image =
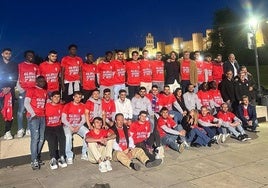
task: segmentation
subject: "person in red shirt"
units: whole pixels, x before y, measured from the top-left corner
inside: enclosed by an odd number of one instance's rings
[[[47,84],[47,88],[48,94],[49,95],[54,91],[59,91],[59,76],[61,69],[60,65],[57,61],[57,53],[55,50],[51,50],[48,55],[48,60],[44,62],[39,65],[40,75],[44,76],[46,80]]]
[[[116,136],[116,141],[114,142],[113,149],[113,160],[121,162],[123,165],[129,168],[133,169],[137,171],[140,170],[140,166],[138,163],[134,163],[132,160],[136,158],[137,159],[143,163],[147,168],[155,167],[160,165],[162,161],[161,159],[157,159],[153,161],[150,161],[148,157],[141,148],[135,147],[133,139],[129,134],[128,127],[123,123],[127,120],[124,119],[124,115],[122,113],[118,113],[115,117],[115,123],[113,127],[110,128],[114,131],[114,132]]]
[[[209,86],[207,82],[203,82],[200,86],[200,88],[198,92],[197,93],[198,99],[199,99],[202,106],[206,106],[210,111],[212,115],[213,114],[216,112],[215,109],[215,108],[212,96],[210,95]]]
[[[90,129],[92,128],[92,122],[95,117],[102,117],[104,121],[105,121],[101,103],[102,103],[101,99],[100,98],[100,91],[97,89],[95,89],[92,93],[91,97],[89,98],[85,104],[85,116],[87,124]]]
[[[60,92],[58,91],[53,91],[51,94],[51,102],[48,102],[45,107],[45,115],[46,121],[45,136],[48,143],[49,151],[51,160],[50,161],[50,168],[53,170],[58,168],[58,166],[63,167],[61,168],[67,167],[67,164],[65,160],[65,150],[66,140],[61,120],[63,106],[60,102]],[[60,159],[59,157],[58,162],[56,159],[58,155],[57,156],[57,151],[59,148],[59,153]]]
[[[213,105],[215,108],[216,112],[219,112],[221,105],[222,104],[224,103],[223,98],[222,98],[220,90],[218,89],[216,81],[212,81],[208,83],[210,84],[209,85],[210,91],[209,89],[209,94],[212,99],[213,103]]]
[[[97,88],[96,85],[97,81],[96,77],[97,67],[94,63],[94,61],[93,54],[89,53],[86,56],[86,61],[82,66],[82,90],[84,98],[83,99],[83,103],[87,103],[86,102],[89,98],[94,90]]]
[[[158,115],[157,112],[158,114],[160,109],[159,106],[159,101],[161,97],[161,94],[159,93],[159,89],[158,85],[153,85],[150,93],[149,93],[145,96],[151,101],[152,107],[153,112]]]
[[[221,54],[217,54],[215,61],[213,61],[212,66],[213,64],[212,70],[212,74],[213,80],[215,80],[217,84],[217,85],[222,81],[224,74],[223,65],[224,63],[222,61],[222,56]]]
[[[198,89],[198,88],[201,84],[201,83],[205,82],[205,78],[207,73],[205,70],[206,70],[206,68],[204,64],[203,58],[200,53],[200,51],[195,51],[194,53],[194,57],[197,69],[197,81],[198,83],[196,87],[195,85],[195,93],[197,93]]]
[[[213,69],[212,58],[211,54],[206,54],[205,57],[204,64],[206,73],[205,74],[205,82],[209,82],[213,80],[212,69]]]
[[[114,95],[114,100],[118,99],[120,89],[121,90],[126,88],[125,83],[126,70],[125,66],[124,53],[122,50],[118,50],[117,53],[117,59],[111,61],[112,67],[113,65],[114,79],[114,85],[113,89]]]
[[[162,91],[164,87],[164,62],[162,60],[162,54],[161,52],[157,52],[156,55],[156,61],[155,59],[152,63],[152,85],[157,85],[160,90]]]
[[[151,153],[150,152],[147,147],[148,143],[148,139],[150,135],[151,129],[150,122],[146,119],[148,118],[147,113],[146,111],[141,111],[138,116],[138,120],[133,122],[131,125],[129,130],[130,134],[134,141],[134,143],[136,146],[137,147],[142,148],[145,153],[149,158],[152,162],[155,158],[155,155]],[[152,148],[152,145],[149,146]]]
[[[18,128],[17,137],[19,138],[24,136],[23,122],[23,116],[25,108],[24,105],[25,95],[27,91],[31,88],[34,88],[36,84],[36,79],[38,75],[39,77],[39,69],[38,65],[34,64],[35,53],[30,50],[28,50],[24,52],[25,61],[19,64],[18,67],[18,79],[17,86],[16,86],[19,92],[18,103],[17,120],[18,124]],[[30,135],[30,132],[28,124],[27,126],[26,135]]]
[[[78,91],[74,91],[73,101],[66,104],[64,106],[62,113],[62,123],[65,125],[63,126],[66,138],[66,151],[65,149],[67,160],[67,164],[73,164],[73,159],[72,144],[73,134],[77,134],[83,139],[82,154],[81,159],[84,160],[88,160],[88,157],[86,153],[87,151],[87,145],[84,139],[86,134],[89,130],[83,125],[86,121],[85,116],[85,106],[82,102],[81,104],[82,96],[82,92]]]
[[[217,117],[222,120],[223,124],[223,126],[227,128],[239,141],[245,141],[249,139],[250,139],[246,133],[245,132],[242,126],[242,122],[236,115],[231,112],[230,112],[228,108],[228,104],[227,103],[223,103],[221,106],[221,110],[218,112]]]
[[[143,59],[140,60],[140,75],[141,73],[140,82],[140,86],[142,86],[146,88],[147,92],[149,92],[152,86],[152,62],[149,58],[149,54],[148,50],[143,50],[142,55],[143,55]]]
[[[185,147],[184,143],[181,144],[177,143],[177,140],[179,136],[181,136],[185,137],[186,132],[184,131],[186,130],[179,130],[181,131],[176,130],[177,124],[169,115],[169,110],[165,107],[163,107],[160,111],[161,116],[158,119],[157,124],[157,128],[160,136],[161,142],[163,145],[167,145],[168,146],[174,150],[179,152],[181,153],[183,152]]]
[[[41,155],[41,151],[45,138],[44,139],[45,125],[45,105],[47,98],[47,91],[43,88],[46,88],[46,81],[44,77],[39,75],[36,79],[36,86],[33,88],[28,89],[25,98],[24,105],[27,111],[27,123],[28,123],[31,134],[30,151],[31,149],[31,165],[33,170],[40,169],[40,164],[42,163],[40,159]]]
[[[109,88],[112,92],[113,91],[114,81],[114,73],[113,66],[111,62],[112,56],[113,58],[113,54],[111,51],[107,51],[105,54],[105,59],[98,64],[97,67],[97,75],[99,86],[99,88],[101,96],[102,98],[103,91],[105,88]],[[111,93],[112,95],[113,98],[113,93]]]
[[[113,143],[116,136],[112,130],[109,130],[103,129],[103,122],[101,117],[95,117],[92,123],[93,129],[90,130],[86,135],[86,139],[85,139],[88,144],[88,158],[91,163],[98,163],[100,172],[104,172],[111,171],[112,169],[111,163],[112,157],[112,153]]]
[[[195,86],[197,86],[197,70],[196,63],[192,60],[190,58],[190,52],[188,51],[184,51],[183,54],[183,58],[179,61],[180,63],[180,75],[181,81],[182,93],[184,94],[187,90],[188,86],[190,83],[194,85]]]
[[[138,60],[139,56],[139,54],[137,51],[133,51],[132,54],[132,61],[128,61],[126,64],[127,81],[126,82],[128,86],[128,95],[131,100],[137,92],[138,93],[140,85],[140,64]]]
[[[103,112],[104,118],[103,118],[105,123],[110,127],[113,126],[113,122],[116,111],[115,103],[113,99],[111,99],[111,90],[109,88],[105,88],[107,89],[104,89],[103,93],[103,97],[101,102],[101,106]]]
[[[198,117],[198,122],[199,126],[200,126],[206,131],[208,136],[212,139],[216,140],[216,141],[218,145],[222,137],[223,132],[221,127],[222,123],[222,120],[216,118],[210,114],[208,109],[206,106],[202,106],[201,108],[201,112]]]
[[[63,95],[62,93],[63,100],[67,103],[72,101],[74,91],[80,91],[80,87],[82,75],[81,70],[83,61],[81,57],[77,56],[77,45],[73,44],[72,44],[68,46],[69,54],[69,55],[62,58],[61,65],[61,84]]]

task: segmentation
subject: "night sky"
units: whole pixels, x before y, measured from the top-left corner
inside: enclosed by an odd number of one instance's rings
[[[149,31],[152,33],[156,41],[165,41],[167,44],[172,42],[173,37],[180,36],[187,40],[191,40],[191,33],[196,32],[201,32],[205,33],[206,28],[212,28],[213,15],[216,10],[223,8],[228,7],[243,15],[247,15],[252,10],[260,14],[267,14],[268,5],[268,1],[264,0],[252,0],[252,6],[250,1],[228,0],[188,0],[184,2],[180,0],[138,0],[134,1],[122,0],[113,1],[103,0],[67,0],[63,1],[51,0],[42,0],[38,1],[34,0],[1,0],[0,9],[0,48],[9,47],[13,49],[13,55],[16,61],[22,61],[22,55],[25,50],[31,49],[41,56],[46,56],[48,51],[54,49],[58,51],[60,58],[68,53],[67,48],[69,44],[74,43],[78,45],[78,55],[84,57],[87,52],[92,52],[95,57],[102,56],[107,50],[122,49],[133,46],[145,47],[145,37]]]

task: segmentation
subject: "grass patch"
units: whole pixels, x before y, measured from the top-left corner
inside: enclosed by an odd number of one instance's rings
[[[260,81],[261,85],[265,87],[266,88],[268,88],[268,65],[261,65],[260,67],[259,65],[260,75],[259,73],[260,77]],[[257,84],[257,75],[256,66],[247,66],[248,72],[252,73]]]

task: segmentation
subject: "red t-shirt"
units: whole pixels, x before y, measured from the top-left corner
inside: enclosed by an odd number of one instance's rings
[[[109,62],[103,62],[105,61],[101,62],[97,65],[97,72],[99,75],[99,84],[105,86],[110,86],[114,85],[114,78],[113,67],[111,63]]]
[[[113,67],[114,77],[114,84],[124,84],[125,82],[125,74],[126,72],[125,63],[124,59],[123,61],[117,60],[113,60],[111,63]]]
[[[139,143],[145,140],[149,137],[150,131],[150,123],[151,122],[147,121],[143,123],[138,122],[140,121],[136,121],[132,123],[129,130],[130,134],[130,136],[131,134],[134,141],[134,145],[135,144]]]
[[[62,114],[63,106],[62,104],[57,104],[47,103],[45,109],[46,122],[46,126],[53,127],[60,126],[61,124],[61,118]]]
[[[65,67],[64,76],[64,80],[68,81],[69,82],[79,81],[80,79],[80,75],[79,73],[81,69],[83,61],[80,57],[76,56],[74,57],[68,56],[64,56],[61,62],[61,65],[64,69]]]
[[[209,90],[210,95],[214,102],[219,106],[223,103],[223,100],[221,95],[220,90],[216,89],[215,90],[211,89],[212,90]]]
[[[174,128],[176,126],[176,122],[170,117],[169,117],[166,119],[162,118],[164,117],[159,117],[157,123],[157,129],[161,138],[165,136],[166,134],[166,133],[162,128],[162,126],[166,125],[166,126],[170,128]]]
[[[118,144],[119,146],[122,150],[123,151],[127,149],[128,147],[127,146],[127,142],[124,132],[123,128],[119,129],[121,128],[117,128],[119,136],[119,143]]]
[[[97,110],[99,114],[100,115],[97,115],[98,116],[101,116],[102,113],[101,104],[92,102],[91,100],[87,100],[87,102],[85,104],[85,109],[89,110],[89,118],[90,122],[96,117],[96,113],[96,111],[94,114],[94,110],[95,110],[97,109]],[[96,109],[95,109],[95,105],[97,105],[99,106],[96,106]]]
[[[47,96],[47,91],[43,89],[38,87],[35,87],[33,88],[28,89],[26,93],[26,97],[27,97],[31,99],[30,104],[36,115],[37,116],[45,117],[45,107]],[[31,116],[30,115],[29,111],[28,113],[27,111],[27,117]]]
[[[212,123],[214,119],[214,117],[212,115],[208,114],[206,116],[202,116],[202,114],[199,114],[198,118],[203,121],[208,123]]]
[[[140,77],[141,75],[140,80],[142,82],[152,82],[152,62],[149,60],[141,60],[140,63]]]
[[[65,113],[67,116],[67,120],[71,125],[75,125],[80,124],[80,123],[82,119],[82,115],[86,114],[85,113],[85,105],[82,103],[80,103],[76,105],[72,102],[70,102],[66,104],[65,103],[62,113]]]
[[[208,82],[212,81],[213,79],[212,71],[213,67],[212,62],[206,62],[205,60],[204,65],[206,70],[207,68],[208,74]]]
[[[52,63],[44,62],[39,65],[40,73],[40,75],[44,76],[47,82],[47,90],[51,92],[54,91],[58,91],[59,89],[59,76],[61,68],[59,63],[58,62]]]
[[[29,89],[30,88],[34,88],[36,84],[36,77],[40,75],[39,69],[38,65],[31,63],[23,62],[19,64],[18,65],[18,72],[19,76],[18,80],[21,87],[25,90]]]
[[[217,115],[218,118],[224,120],[222,121],[232,123],[235,117],[235,115],[231,112],[225,112],[219,111]]]
[[[210,92],[208,91],[205,92],[201,90],[200,89],[197,93],[197,95],[200,100],[202,106],[204,106],[209,107],[210,105],[210,100],[213,98],[210,96]]]
[[[155,82],[163,82],[164,80],[164,62],[162,61],[156,60],[152,62],[152,81]]]
[[[112,120],[113,116],[112,118],[112,114],[116,112],[115,104],[113,99],[111,99],[108,101],[107,101],[103,99],[102,100],[102,109],[105,113],[106,111],[106,118],[109,118],[107,119]]]
[[[83,89],[88,90],[94,90],[96,87],[95,81],[96,77],[95,77],[97,70],[97,68],[95,64],[91,64],[83,63],[82,68],[82,75],[83,81],[82,85]]]
[[[222,79],[222,77],[224,73],[223,68],[223,64],[222,62],[220,63],[213,62],[212,72],[213,80],[215,80],[218,84]]]
[[[137,62],[130,61],[126,63],[127,80],[127,84],[133,86],[139,86],[140,84],[140,64]]]
[[[190,60],[182,60],[180,66],[181,81],[182,80],[190,80]]]
[[[176,100],[175,96],[173,94],[165,95],[167,94],[164,94],[160,95],[159,101],[159,105],[163,107],[167,107],[169,109],[167,110],[172,110],[172,106],[173,104]]]
[[[107,138],[109,135],[110,134],[113,132],[111,129],[105,130],[107,129],[100,129],[100,132],[97,134],[94,130],[90,130],[86,135],[86,138],[88,138],[88,137],[96,139]]]
[[[204,68],[205,70],[204,62],[202,61],[196,61],[197,71],[198,77],[198,81],[199,83],[203,83],[205,81],[205,77]]]

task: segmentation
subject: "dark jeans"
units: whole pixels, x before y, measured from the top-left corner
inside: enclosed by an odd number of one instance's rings
[[[222,134],[223,132],[221,127],[203,127],[205,131],[206,131],[209,138],[212,138],[216,135]]]
[[[128,84],[128,97],[130,100],[134,97],[137,92],[138,94],[139,88],[141,86],[129,86]]]
[[[59,156],[64,156],[65,158],[65,150],[66,140],[63,128],[63,126],[59,126],[53,127],[46,126],[45,133],[45,137],[48,143],[49,151],[51,159],[52,158],[57,158],[58,156],[57,150],[59,149]]]
[[[69,87],[69,83],[67,83],[68,84],[64,84],[64,88],[65,88],[64,92],[62,93],[62,97],[66,104],[67,103],[68,103],[72,101],[73,99],[73,94],[69,95],[68,93]],[[79,83],[79,89],[80,87],[79,91],[81,91],[81,86]],[[70,83],[71,84],[73,85],[73,90],[74,88],[74,83]],[[74,93],[74,90],[73,91]]]
[[[181,80],[182,93],[184,94],[184,93],[188,91],[188,85],[190,84],[190,80]]]
[[[143,150],[150,160],[150,161],[154,161],[155,159],[155,155],[149,152],[148,148],[146,146],[146,141],[144,141],[142,142],[134,144],[136,145],[136,147],[143,149]]]

